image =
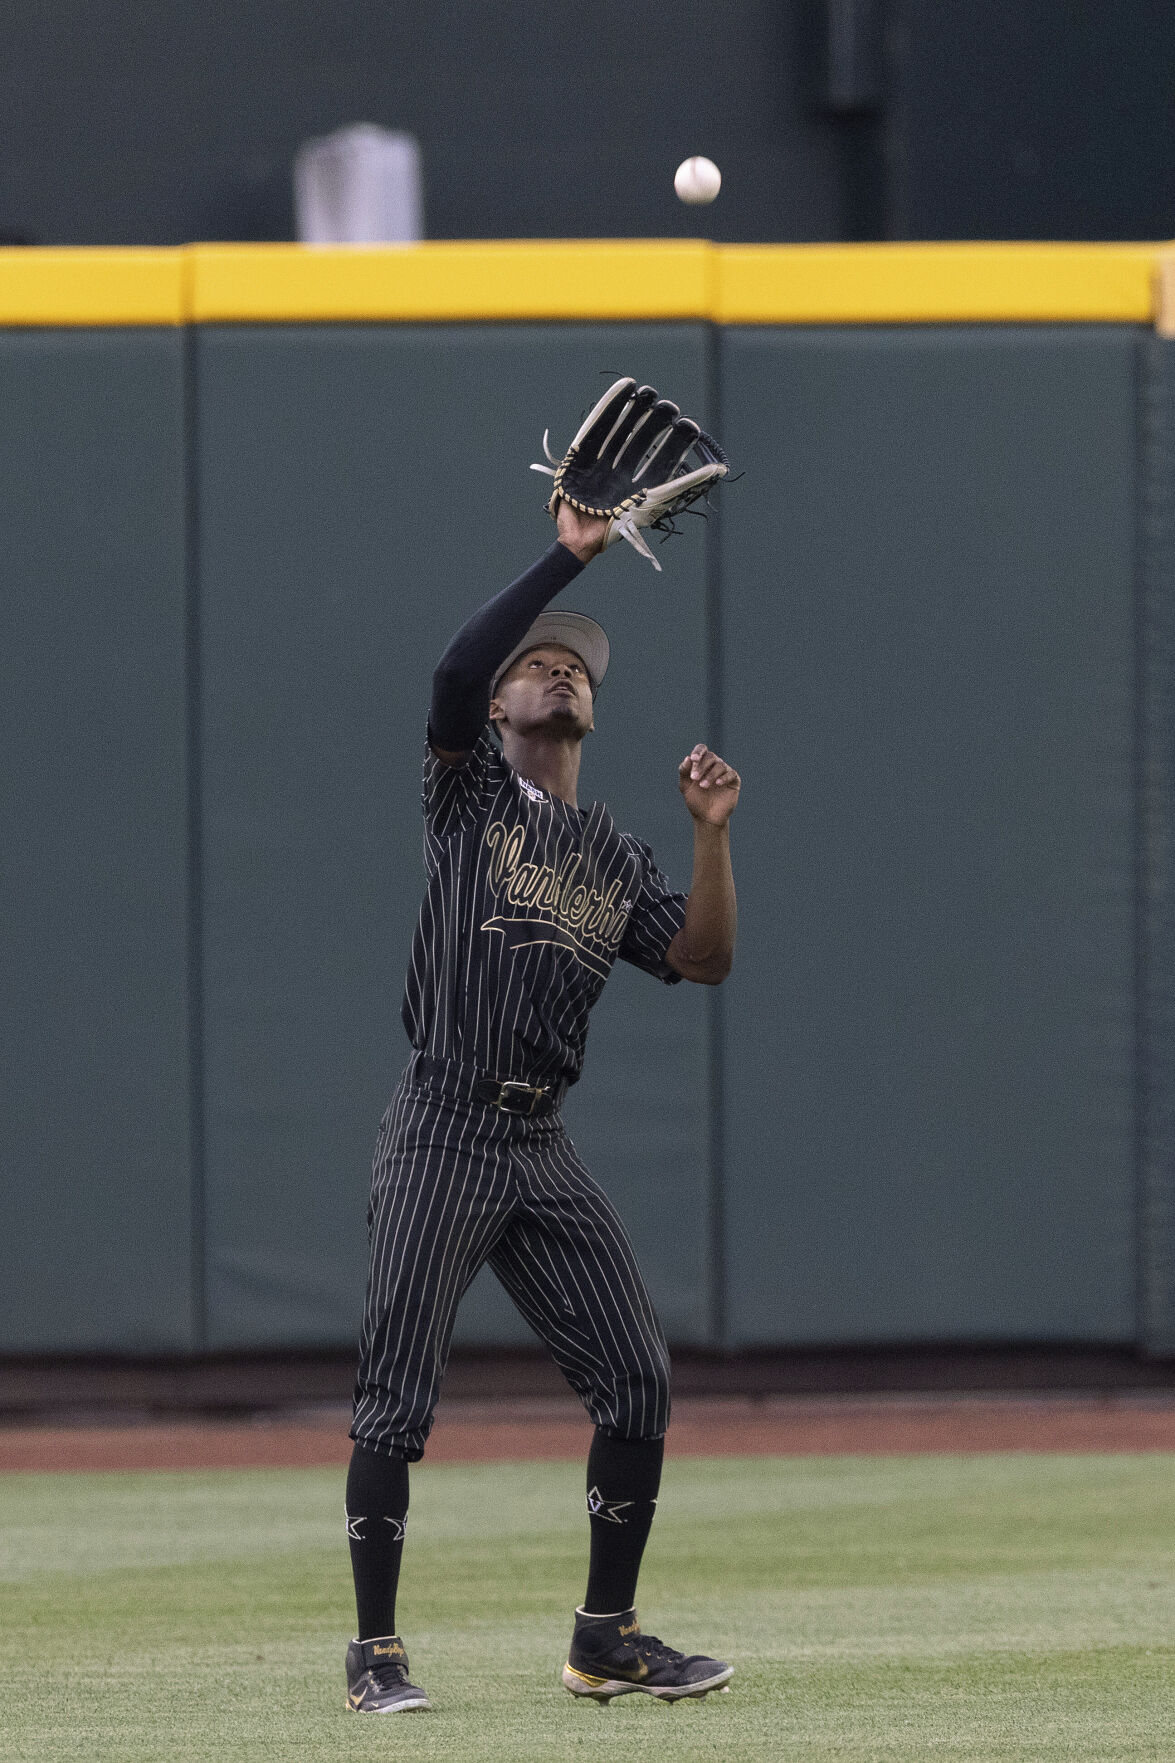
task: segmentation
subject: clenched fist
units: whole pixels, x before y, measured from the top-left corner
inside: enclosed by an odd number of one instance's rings
[[[728,763],[702,744],[698,744],[682,761],[679,767],[679,788],[694,819],[719,828],[726,825],[737,804],[741,783],[739,775]]]

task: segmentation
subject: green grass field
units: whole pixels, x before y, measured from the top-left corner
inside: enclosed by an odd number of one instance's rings
[[[342,1519],[341,1471],[0,1477],[0,1755],[6,1763],[179,1759],[228,1763],[404,1757],[451,1760],[738,1759],[1175,1759],[1175,1459],[1160,1456],[717,1460],[671,1462],[642,1581],[643,1625],[685,1650],[708,1649],[737,1663],[731,1693],[670,1708],[630,1695],[603,1711],[570,1698],[558,1683],[573,1607],[582,1593],[586,1529],[576,1465],[423,1466],[415,1473],[400,1615],[415,1675],[434,1699],[434,1712],[378,1719],[344,1711],[342,1658],[353,1620]]]

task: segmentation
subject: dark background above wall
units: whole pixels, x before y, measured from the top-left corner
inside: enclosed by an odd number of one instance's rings
[[[292,238],[291,159],[301,140],[359,119],[414,131],[423,148],[429,237],[708,236],[721,241],[913,238],[1164,238],[1175,230],[1175,10],[1157,0],[1123,0],[1115,9],[1017,0],[729,0],[721,7],[683,0],[670,13],[647,0],[599,0],[575,36],[560,10],[508,0],[491,9],[462,0],[424,6],[355,1],[333,9],[305,0],[211,0],[201,7],[167,0],[145,11],[130,0],[4,8],[0,103],[7,124],[0,170],[0,237],[32,243],[168,244],[197,239]],[[675,201],[671,175],[680,158],[700,150],[721,164],[726,184],[715,207],[691,211]]]

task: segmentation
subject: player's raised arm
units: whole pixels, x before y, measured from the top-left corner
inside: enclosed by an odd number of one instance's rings
[[[679,764],[679,786],[694,823],[694,870],[684,923],[671,942],[665,956],[666,963],[686,979],[705,984],[718,984],[727,977],[732,966],[737,924],[736,898],[730,857],[728,824],[739,797],[741,782],[738,772],[700,743]]]
[[[429,742],[435,754],[446,764],[460,764],[475,744],[487,720],[491,683],[500,665],[523,638],[548,603],[577,576],[602,547],[607,522],[561,504],[557,516],[558,539],[523,575],[472,615],[451,640],[434,671],[429,718]]]

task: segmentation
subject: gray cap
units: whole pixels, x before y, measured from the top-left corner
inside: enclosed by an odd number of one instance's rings
[[[499,667],[492,682],[491,695],[495,692],[504,675],[520,656],[539,645],[556,644],[568,648],[580,657],[586,668],[594,694],[601,684],[609,663],[609,644],[607,636],[598,623],[584,615],[572,611],[554,610],[541,613],[520,642]]]

